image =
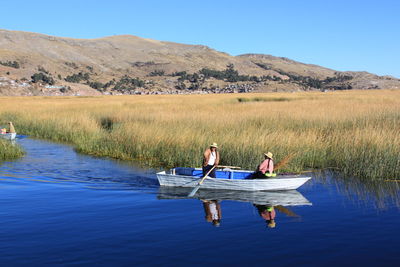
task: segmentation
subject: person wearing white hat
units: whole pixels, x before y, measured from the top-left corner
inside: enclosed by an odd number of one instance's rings
[[[214,141],[214,143],[210,145],[210,147],[206,149],[203,155],[203,176],[205,176],[213,167],[218,165],[220,157],[219,153],[218,149],[217,151],[218,146]],[[215,167],[209,174],[208,176],[214,178],[216,178],[215,169]]]
[[[271,177],[275,177],[276,175],[277,174],[273,173],[274,169],[273,154],[270,152],[266,152],[268,153],[264,153],[264,157],[265,157],[264,161],[258,167],[256,176],[259,178],[263,178],[267,177],[267,178]]]

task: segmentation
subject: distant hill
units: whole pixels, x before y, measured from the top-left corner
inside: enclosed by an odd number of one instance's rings
[[[146,39],[129,35],[114,36],[95,39],[77,39],[57,37],[34,33],[0,30],[0,95],[29,95],[116,94],[175,93],[194,92],[198,93],[221,92],[323,90],[362,89],[400,89],[400,79],[387,76],[379,76],[365,72],[340,72],[315,65],[305,64],[284,58],[258,54],[250,54],[234,56],[200,45],[190,45]]]

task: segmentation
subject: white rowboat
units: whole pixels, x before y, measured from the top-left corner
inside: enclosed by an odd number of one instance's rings
[[[201,185],[201,188],[208,189],[221,189],[247,191],[268,191],[291,190],[295,190],[312,178],[311,176],[301,175],[278,175],[274,178],[262,179],[250,179],[253,173],[253,171],[224,169],[225,170],[216,170],[216,178],[209,178],[207,177]],[[158,180],[161,186],[190,187],[196,187],[202,176],[202,168],[187,168],[179,167],[157,173]]]
[[[3,134],[0,134],[0,137],[4,139],[10,140],[14,140],[16,137],[16,133],[7,133]]]

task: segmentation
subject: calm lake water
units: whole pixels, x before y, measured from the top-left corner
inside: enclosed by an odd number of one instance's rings
[[[366,186],[356,183],[349,184],[328,176],[316,177],[296,191],[287,193],[264,193],[260,194],[205,191],[200,189],[196,199],[186,199],[189,190],[159,188],[154,171],[145,171],[123,163],[76,154],[71,147],[27,138],[16,140],[28,152],[25,158],[0,165],[0,266],[39,266],[68,265],[133,266],[138,265],[181,266],[195,265],[264,266],[284,266],[301,265],[314,266],[329,265],[352,266],[356,265],[381,266],[399,265],[400,221],[399,188],[397,183],[387,182],[380,186],[373,184]],[[275,228],[268,227],[267,222],[262,216],[272,204],[276,213]],[[218,210],[222,216],[219,225],[206,217],[206,210]]]

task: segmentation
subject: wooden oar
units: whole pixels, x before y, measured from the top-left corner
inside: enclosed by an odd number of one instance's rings
[[[241,167],[235,166],[230,166],[218,165],[219,168],[223,168],[236,169],[241,169]]]
[[[189,197],[193,197],[196,193],[207,176],[211,173],[213,169],[217,167],[215,164],[205,175],[203,178],[202,176],[202,178],[198,184],[192,191],[188,196]]]
[[[278,163],[275,165],[274,170],[275,171],[281,168],[287,164],[295,154],[296,153],[291,153],[293,154],[290,154],[283,159]]]
[[[283,206],[279,205],[274,207],[276,208],[274,209],[276,209],[281,212],[287,215],[287,216],[294,217],[302,217],[300,216],[289,209]]]

